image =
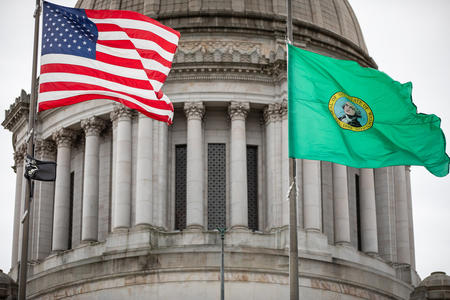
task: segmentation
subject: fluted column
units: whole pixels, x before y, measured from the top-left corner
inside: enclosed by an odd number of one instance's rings
[[[74,131],[64,128],[53,133],[53,138],[57,145],[57,163],[55,187],[54,212],[53,231],[53,238],[52,249],[53,251],[66,250],[68,249],[69,236],[70,204],[70,168],[71,148],[74,135]]]
[[[349,245],[351,243],[350,234],[349,204],[348,190],[347,167],[333,162],[332,168],[332,172],[334,208],[334,235],[336,244],[345,244]]]
[[[154,185],[154,194],[157,195],[153,197],[155,200],[153,204],[153,221],[156,226],[163,228],[167,228],[167,221],[166,214],[167,216],[168,182],[167,174],[168,156],[168,124],[161,122],[157,122],[158,141],[158,145],[157,149],[158,153],[157,167],[153,176],[156,177],[156,189]]]
[[[370,254],[374,254],[378,253],[378,245],[376,212],[375,191],[374,177],[374,173],[373,169],[360,169],[360,195],[361,239],[362,239],[361,243],[362,251]]]
[[[410,253],[409,226],[407,197],[405,167],[406,166],[395,166],[394,169],[395,200],[396,224],[397,255],[397,263],[402,264],[410,264]]]
[[[32,246],[32,252],[31,259],[36,260],[42,259],[49,255],[51,251],[52,235],[52,227],[54,191],[55,182],[34,181],[34,198],[32,202],[32,206],[33,215],[32,219],[33,225],[32,235],[33,239]],[[35,157],[42,160],[49,161],[55,161],[56,149],[55,141],[47,140],[37,139],[35,143]]]
[[[152,159],[153,161],[153,119],[150,118],[142,114],[139,114],[138,134],[137,157],[136,186],[136,225],[141,224],[145,224],[149,225],[152,224],[152,212],[153,214],[152,203],[153,191],[152,187],[153,173],[152,175],[153,164]]]
[[[288,129],[287,106],[287,101],[283,100],[281,104],[280,110],[281,124],[281,142],[282,140],[281,149],[281,218],[281,226],[285,226],[289,225],[289,199],[288,195],[289,187],[289,156],[288,143],[289,145],[288,136]]]
[[[322,222],[321,199],[321,178],[320,161],[317,161],[305,159],[303,161],[303,196],[304,202],[304,226],[305,230],[316,231],[322,231]]]
[[[247,150],[246,145],[246,119],[250,106],[248,102],[233,102],[230,103],[228,110],[231,120],[231,130],[230,171],[230,201],[231,205],[230,214],[230,224],[231,228],[248,228],[248,209],[247,186],[247,159],[246,154]]]
[[[414,269],[416,268],[415,257],[415,253],[414,232],[413,221],[412,200],[411,189],[410,166],[406,166],[405,168],[406,184],[407,200],[408,208],[409,230],[410,255],[410,263],[412,268]]]
[[[186,187],[186,224],[187,228],[195,228],[200,229],[204,228],[203,219],[204,221],[203,213],[203,156],[202,121],[205,111],[205,109],[202,102],[186,102],[184,105],[184,110],[187,120],[187,144]]]
[[[98,238],[98,217],[99,195],[99,139],[100,133],[105,127],[105,122],[101,119],[97,117],[91,117],[81,121],[81,126],[85,133],[85,148],[83,188],[82,231],[81,237],[82,241],[96,241]]]
[[[23,170],[24,162],[24,158],[26,151],[26,145],[20,145],[14,153],[15,169],[16,175],[15,198],[14,212],[13,233],[13,240],[11,262],[11,267],[15,266],[18,261],[19,249],[19,238],[20,226],[21,214],[22,192],[22,186],[25,182],[24,177],[24,168]]]
[[[277,219],[281,217],[278,213],[279,209],[279,206],[277,202],[277,180],[280,179],[275,176],[276,164],[276,158],[277,146],[275,142],[276,128],[276,124],[280,119],[280,104],[274,103],[267,106],[264,111],[264,118],[266,126],[265,131],[266,147],[265,145],[266,179],[267,214],[268,219],[267,222],[267,226],[269,230],[277,226],[278,224]]]
[[[113,188],[115,189],[114,197],[115,201],[114,206],[113,225],[113,229],[127,228],[130,226],[131,214],[131,185],[132,167],[131,163],[132,157],[131,147],[132,137],[132,129],[131,124],[132,114],[131,110],[122,105],[115,105],[111,117],[112,121],[117,124],[116,132],[117,132],[116,144],[117,154],[116,152],[115,175]]]

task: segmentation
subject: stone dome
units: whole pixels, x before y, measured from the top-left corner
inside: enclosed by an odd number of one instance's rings
[[[433,272],[420,283],[411,295],[411,300],[426,300],[430,299],[437,300],[441,300],[450,299],[450,277],[445,272],[437,271],[438,272]]]
[[[76,7],[92,9],[111,9],[134,10],[159,20],[164,24],[178,30],[182,33],[180,44],[190,34],[197,34],[202,31],[206,34],[225,32],[236,35],[256,34],[258,36],[276,36],[278,40],[285,41],[286,0],[203,0],[171,0],[159,1],[137,0],[120,1],[98,0],[79,0]],[[347,0],[293,0],[292,5],[293,9],[294,41],[313,45],[319,48],[315,51],[341,58],[359,61],[364,66],[376,67],[375,62],[369,56],[358,21],[350,5]],[[321,51],[321,48],[329,48],[329,51]]]

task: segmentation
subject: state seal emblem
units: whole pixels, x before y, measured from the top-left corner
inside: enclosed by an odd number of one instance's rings
[[[341,128],[353,131],[364,131],[372,127],[374,119],[373,113],[369,106],[362,100],[358,98],[350,96],[342,92],[336,92],[330,99],[328,106],[330,112],[337,123]]]

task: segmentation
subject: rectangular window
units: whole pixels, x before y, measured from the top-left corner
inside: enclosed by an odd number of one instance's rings
[[[69,219],[68,238],[68,249],[71,249],[72,247],[72,242],[73,222],[73,213],[74,193],[74,172],[71,172],[70,175],[70,187],[69,206]]]
[[[258,167],[257,169],[258,161],[258,150],[257,146],[253,146],[247,145],[247,186],[248,208],[248,225],[249,229],[254,231],[258,230]]]
[[[208,144],[208,217],[208,230],[213,230],[218,227],[223,228],[226,226],[226,144]]]
[[[357,231],[357,246],[359,251],[363,250],[362,249],[361,230],[361,224],[360,205],[360,188],[359,175],[355,174],[355,186],[356,206],[356,211]]]
[[[187,151],[187,145],[176,145],[175,150],[175,230],[182,230],[186,228],[186,173]]]

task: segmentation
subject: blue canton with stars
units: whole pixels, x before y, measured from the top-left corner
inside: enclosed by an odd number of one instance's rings
[[[67,54],[85,57],[95,59],[96,55],[96,44],[98,37],[98,31],[96,25],[91,21],[87,17],[84,9],[78,9],[59,6],[48,2],[44,2],[43,17],[42,48],[41,55],[50,54]]]

